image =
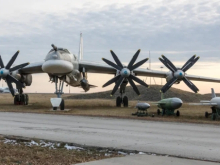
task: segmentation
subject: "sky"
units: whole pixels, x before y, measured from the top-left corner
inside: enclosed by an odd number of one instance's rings
[[[77,55],[79,50],[79,35],[82,31],[84,42],[84,61],[102,62],[101,57],[113,60],[109,51],[111,49],[116,53],[122,62],[128,63],[137,50],[141,49],[138,61],[149,56],[149,49],[151,54],[151,69],[156,70],[161,70],[162,63],[157,59],[163,54],[171,60],[176,66],[181,67],[194,53],[202,58],[186,73],[188,74],[197,75],[216,78],[220,78],[220,60],[219,56],[220,52],[220,1],[218,0],[158,0],[151,1],[147,0],[113,0],[109,1],[105,0],[83,0],[79,1],[73,0],[44,0],[39,1],[29,0],[14,0],[6,1],[0,0],[0,53],[5,64],[17,50],[21,50],[15,64],[43,61],[46,55],[51,48],[52,43],[60,47],[64,47],[68,49],[73,53]],[[32,86],[26,88],[24,92],[54,92],[54,84],[48,83],[49,79],[47,74],[37,74],[33,76],[33,82]],[[100,74],[88,74],[90,83],[100,87],[92,89],[88,92],[94,92],[112,89],[112,85],[106,88],[101,87],[105,82],[109,80],[112,76]],[[194,81],[194,84],[200,89],[200,93],[206,93],[210,92],[210,88],[214,87],[217,92],[220,92],[220,88],[219,84]],[[174,87],[189,91],[188,87],[182,82]],[[161,79],[155,78],[155,81],[151,78],[151,84],[161,84]],[[70,92],[75,93],[82,92],[82,89],[76,88],[70,88]],[[140,77],[150,83],[150,77]],[[69,88],[65,87],[64,90],[68,94]],[[147,62],[142,68],[149,67]],[[163,71],[168,71],[164,66]],[[4,87],[6,82],[1,82]],[[164,78],[162,84],[166,83]]]

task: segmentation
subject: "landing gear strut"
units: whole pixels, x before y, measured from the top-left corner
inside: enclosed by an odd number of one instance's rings
[[[55,82],[55,93],[57,96],[57,98],[51,98],[51,103],[53,107],[53,110],[57,110],[58,107],[60,107],[60,110],[64,110],[65,108],[65,104],[64,99],[61,98],[62,94],[64,94],[63,92],[63,88],[64,82],[61,78],[60,81],[58,78],[58,76],[54,76],[53,79],[54,84]],[[59,85],[58,83],[58,79],[59,81]]]
[[[29,96],[27,94],[23,94],[23,92],[22,88],[20,89],[18,89],[18,93],[20,94],[15,95],[14,100],[14,105],[28,105],[29,103]]]
[[[125,82],[124,80],[120,87],[120,95],[122,96],[118,96],[116,99],[116,105],[117,107],[121,107],[121,104],[125,105],[124,106],[124,107],[128,107],[128,97],[125,95],[123,97],[124,92],[125,93],[125,89],[128,82],[128,81],[125,80]]]

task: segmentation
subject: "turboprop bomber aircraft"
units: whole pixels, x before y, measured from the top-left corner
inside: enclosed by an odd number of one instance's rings
[[[103,61],[107,63],[108,65],[82,61],[83,51],[82,34],[80,34],[80,52],[78,58],[67,49],[58,47],[52,44],[52,48],[46,56],[45,61],[41,62],[31,63],[32,64],[26,63],[10,68],[16,59],[19,52],[18,50],[5,67],[1,58],[0,59],[0,78],[4,79],[6,82],[12,95],[15,96],[14,99],[15,104],[28,104],[28,95],[23,93],[23,88],[26,86],[30,86],[32,82],[32,74],[39,73],[44,73],[48,74],[50,81],[55,84],[55,93],[57,96],[57,98],[51,98],[51,102],[54,109],[61,108],[59,109],[64,110],[65,106],[64,101],[61,97],[63,93],[63,89],[64,83],[73,87],[82,87],[86,92],[92,87],[96,86],[89,84],[87,77],[87,73],[97,73],[112,74],[113,78],[104,84],[103,87],[107,86],[111,84],[116,83],[111,93],[112,96],[120,87],[120,92],[121,96],[118,97],[116,101],[116,105],[119,106],[123,105],[128,107],[128,98],[125,94],[125,89],[128,83],[132,86],[135,92],[139,95],[140,93],[134,82],[134,81],[148,88],[148,85],[136,76],[147,76],[152,77],[165,78],[169,82],[166,86],[166,90],[163,90],[164,93],[174,83],[179,83],[182,79],[185,83],[185,80],[191,84],[192,84],[190,80],[202,81],[211,82],[220,82],[220,79],[203,77],[190,75],[186,75],[185,72],[188,69],[194,64],[196,60],[194,56],[186,62],[187,69],[178,69],[172,66],[172,72],[166,73],[168,72],[153,70],[144,69],[138,68],[142,65],[148,60],[148,57],[136,63],[138,57],[141,50],[139,49],[132,58],[128,65],[128,66],[123,65],[115,53],[111,50],[110,52],[115,62],[115,63],[103,58]],[[171,62],[163,55],[165,67],[171,66]],[[18,89],[18,94],[15,95],[13,88],[12,83],[16,83],[16,89]]]

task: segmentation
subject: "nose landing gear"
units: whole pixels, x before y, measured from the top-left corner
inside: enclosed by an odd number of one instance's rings
[[[63,89],[64,81],[61,79],[60,78],[59,85],[58,84],[58,76],[54,76],[52,82],[56,83],[55,84],[55,93],[57,96],[57,98],[51,98],[51,102],[53,109],[53,110],[57,110],[58,107],[60,107],[60,110],[64,110],[65,108],[65,104],[64,99],[61,98],[62,94],[65,94],[63,93]]]

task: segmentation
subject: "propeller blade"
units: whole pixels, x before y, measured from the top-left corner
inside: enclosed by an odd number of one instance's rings
[[[141,66],[142,65],[147,61],[148,61],[148,58],[147,58],[145,59],[144,59],[140,61],[131,67],[130,71],[131,71]]]
[[[161,92],[164,93],[176,82],[177,78],[174,77],[170,80],[162,87]]]
[[[162,58],[159,58],[159,59],[168,69],[174,73],[175,71],[173,68],[168,65],[167,64]]]
[[[183,80],[188,87],[193,91],[196,93],[200,90],[189,80],[185,77],[184,76]]]
[[[101,59],[109,65],[118,70],[122,70],[123,69],[119,66],[118,66],[112,62],[104,58]]]
[[[189,69],[198,61],[200,57],[196,57],[193,61],[189,62],[187,66],[185,66],[182,70],[185,72]]]
[[[132,75],[130,75],[130,78],[137,82],[138,83],[148,88],[149,86],[143,81],[136,77]]]
[[[19,51],[17,51],[13,56],[6,66],[6,67],[4,68],[9,69],[16,59],[19,53]]]
[[[130,62],[129,63],[127,68],[131,70],[131,68],[135,62],[138,57],[139,54],[141,50],[139,49],[134,55]]]
[[[112,92],[111,95],[111,96],[114,95],[114,94],[117,90],[118,88],[121,84],[124,79],[122,76],[121,76],[114,87]]]
[[[10,75],[7,75],[6,77],[6,81],[11,83],[14,82],[18,88],[21,88],[25,86],[19,81],[15,78]]]
[[[25,64],[21,64],[14,67],[8,70],[11,72],[22,68],[30,64],[31,63],[23,63]]]
[[[119,76],[116,76],[104,84],[103,87],[105,87],[115,82],[119,79],[121,75],[117,75]]]
[[[1,68],[4,68],[4,64],[0,55],[0,64]]]
[[[137,95],[140,95],[140,93],[137,87],[130,77],[127,78],[134,91],[135,91]]]
[[[115,53],[111,50],[110,51],[110,52],[112,55],[116,63],[119,67],[123,68],[123,65],[122,64]]]
[[[194,55],[182,66],[181,70],[183,70],[189,63],[190,62],[191,62],[195,59],[196,55]]]
[[[163,55],[162,56],[163,60],[164,58],[165,64],[166,62],[168,66],[169,65],[172,69],[173,67],[173,70],[177,71],[177,69],[170,60]]]
[[[7,80],[7,78],[6,78],[6,82],[10,91],[13,96],[14,96],[14,89],[10,80]]]

